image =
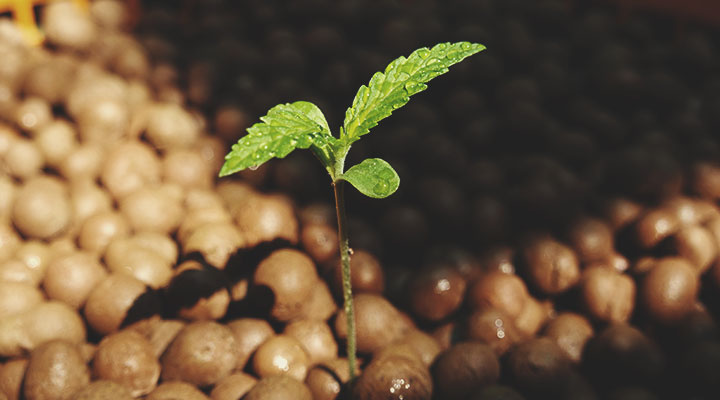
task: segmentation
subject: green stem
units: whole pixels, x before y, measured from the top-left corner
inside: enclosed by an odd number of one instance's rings
[[[347,354],[349,366],[349,370],[350,382],[353,382],[356,376],[356,335],[354,310],[351,283],[350,266],[350,250],[347,229],[347,220],[344,201],[344,181],[340,180],[334,180],[333,185],[335,198],[338,226],[339,243],[342,266],[342,280],[343,286],[344,308],[347,320]]]

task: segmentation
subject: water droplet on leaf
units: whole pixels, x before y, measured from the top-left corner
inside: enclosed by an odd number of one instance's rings
[[[374,186],[373,190],[374,194],[379,195],[377,196],[383,195],[387,193],[389,187],[388,183],[383,181],[384,182],[379,182]]]
[[[251,165],[253,166],[249,166],[248,168],[253,171],[256,171],[259,167],[259,165]]]

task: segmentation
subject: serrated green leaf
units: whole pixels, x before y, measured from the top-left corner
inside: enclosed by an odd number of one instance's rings
[[[415,51],[407,58],[402,56],[396,59],[387,66],[384,72],[375,73],[367,86],[361,86],[356,95],[352,105],[346,112],[343,134],[341,138],[349,144],[355,141],[361,136],[365,134],[381,120],[389,116],[396,109],[406,104],[411,96],[426,89],[425,83],[438,76],[447,72],[450,66],[459,62],[469,56],[484,50],[485,46],[476,43],[462,42],[455,43],[442,43],[435,45],[432,49],[422,48]]]
[[[362,193],[368,197],[377,198],[384,198],[389,196],[395,192],[399,187],[400,179],[398,175],[388,162],[378,158],[366,159],[360,163],[352,167],[341,176],[342,179],[350,183]]]
[[[260,122],[247,129],[248,133],[235,144],[225,158],[225,162],[218,176],[226,176],[247,168],[257,167],[273,158],[283,158],[297,148],[308,148],[312,146],[322,149],[328,148],[335,139],[331,134],[326,120],[319,108],[310,102],[300,101],[292,103],[278,105],[270,109],[266,115],[260,118]]]

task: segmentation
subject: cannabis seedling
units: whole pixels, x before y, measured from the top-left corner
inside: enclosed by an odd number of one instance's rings
[[[375,73],[367,86],[361,86],[345,116],[344,125],[340,127],[338,138],[332,135],[325,117],[318,107],[309,102],[302,101],[274,106],[255,124],[248,129],[248,134],[240,139],[227,155],[219,175],[226,176],[247,168],[256,168],[272,158],[283,158],[297,148],[310,149],[321,162],[330,175],[335,197],[342,268],[344,307],[347,317],[347,351],[351,381],[355,378],[356,338],[355,323],[350,280],[350,250],[347,229],[343,187],[343,182],[348,182],[365,195],[374,198],[384,198],[395,192],[399,185],[399,176],[387,162],[378,158],[367,159],[345,171],[345,160],[352,144],[395,110],[408,102],[410,96],[427,89],[425,83],[448,71],[448,67],[461,61],[467,57],[486,49],[483,45],[466,42],[440,43],[431,48],[420,48],[406,58],[402,56],[391,62],[384,71]]]

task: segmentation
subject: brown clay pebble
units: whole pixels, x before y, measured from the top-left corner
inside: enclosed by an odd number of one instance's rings
[[[20,188],[17,193],[13,209],[13,223],[22,234],[29,238],[48,239],[58,235],[67,228],[71,220],[72,212],[68,190],[64,184],[56,178],[44,175],[40,175],[26,181]]]
[[[553,304],[549,301],[540,301],[530,296],[529,297],[522,311],[515,319],[515,325],[519,333],[527,337],[534,337],[540,329],[545,323],[554,313]]]
[[[157,357],[161,356],[172,341],[183,328],[186,324],[182,321],[174,320],[168,320],[152,317],[148,319],[140,322],[149,321],[150,323],[147,331],[140,331],[147,339],[153,349],[153,354]]]
[[[187,238],[183,243],[183,251],[185,255],[194,252],[198,252],[202,254],[206,262],[219,269],[224,269],[230,256],[236,252],[240,247],[244,247],[244,243],[238,230],[231,222],[209,222],[197,227]]]
[[[38,130],[47,125],[52,120],[52,111],[48,102],[38,97],[28,97],[18,104],[15,111],[15,122],[22,130],[30,132],[34,136]]]
[[[353,399],[360,400],[390,399],[417,400],[430,400],[433,390],[433,382],[428,368],[416,359],[399,356],[382,357],[376,361],[371,361],[358,378],[353,387]]]
[[[318,223],[312,223],[303,225],[300,235],[300,240],[306,252],[312,257],[315,262],[322,264],[330,261],[334,259],[338,253],[338,242],[336,229],[326,224]]]
[[[22,261],[15,259],[11,259],[0,263],[0,280],[11,282],[28,284],[33,286],[37,286],[41,277],[38,276],[25,265]]]
[[[93,359],[93,372],[94,376],[121,384],[130,390],[133,397],[149,394],[156,387],[160,374],[160,364],[154,354],[153,349],[149,342],[137,332],[125,330],[104,337],[98,346]]]
[[[467,318],[467,331],[466,335],[469,339],[481,341],[488,344],[493,349],[497,355],[502,355],[521,338],[512,318],[497,309],[491,308],[476,310]]]
[[[48,266],[54,257],[59,256],[63,252],[57,252],[49,246],[43,242],[34,240],[28,240],[23,242],[15,252],[15,258],[23,262],[30,271],[34,278],[39,281],[45,274]]]
[[[679,230],[673,237],[674,244],[678,255],[688,260],[691,264],[697,268],[699,274],[705,272],[712,264],[716,259],[718,254],[717,241],[709,230],[700,226],[688,226]]]
[[[351,258],[350,264],[351,276],[351,284],[354,293],[361,293],[365,292],[381,294],[384,290],[385,282],[383,270],[377,258],[367,251],[361,250],[355,250]],[[332,280],[334,292],[340,295],[342,292],[342,264],[339,258],[336,261],[333,273],[333,280]]]
[[[167,261],[174,264],[177,260],[178,256],[178,244],[170,236],[156,232],[142,231],[144,232],[136,232],[132,237],[132,242],[137,244],[139,247],[153,250]]]
[[[30,355],[24,380],[23,391],[25,398],[29,400],[54,399],[72,399],[75,393],[89,384],[90,374],[76,344],[71,343],[61,340],[54,340],[46,343],[35,349]]]
[[[521,343],[514,347],[508,356],[507,363],[508,373],[517,386],[529,392],[541,395],[550,393],[560,387],[570,368],[570,362],[558,345],[549,338],[536,338]]]
[[[322,363],[314,367],[309,371],[305,382],[312,393],[315,400],[335,400],[341,392],[343,386],[349,379],[349,368],[347,359],[336,359]]]
[[[567,312],[558,315],[547,324],[544,329],[543,334],[553,340],[568,358],[575,363],[579,363],[581,358],[582,352],[587,341],[593,336],[594,332],[593,327],[586,318],[579,314]]]
[[[44,297],[41,291],[34,286],[27,283],[4,281],[0,280],[0,319],[11,315],[23,313],[37,305],[43,301]]]
[[[161,360],[162,364],[162,377],[163,381],[180,380],[194,384],[201,387],[212,385],[231,373],[237,362],[238,351],[232,331],[225,326],[211,321],[197,321],[184,327],[168,347]]]
[[[497,246],[492,248],[481,255],[480,263],[488,272],[497,270],[508,274],[512,274],[516,272],[515,261],[515,251],[512,247],[506,246]],[[478,269],[473,268],[473,272],[477,272]]]
[[[522,312],[524,307],[530,296],[523,280],[515,274],[508,274],[497,270],[492,271],[480,277],[471,287],[468,293],[467,303],[473,309],[482,309],[490,307],[495,308],[499,310],[509,317],[514,319]]]
[[[293,337],[302,345],[308,356],[310,366],[326,361],[334,359],[337,357],[338,346],[334,338],[332,331],[325,321],[313,319],[300,319],[291,322],[286,326],[283,334]]]
[[[165,382],[161,384],[146,397],[146,400],[210,400],[209,397],[192,385],[188,383],[179,381],[175,381],[171,382]]]
[[[605,322],[624,322],[629,319],[634,309],[636,289],[634,280],[627,275],[620,273],[613,269],[601,266],[594,266],[583,270],[580,293],[584,307],[592,318]]]
[[[656,383],[665,368],[665,359],[658,347],[639,330],[629,325],[622,323],[610,325],[587,342],[582,357],[583,368],[591,378],[601,385],[608,385],[619,386],[623,384],[638,384],[642,385]]]
[[[235,338],[236,346],[238,350],[237,364],[235,369],[240,370],[244,369],[247,362],[258,347],[268,339],[276,334],[275,333],[269,323],[262,319],[246,318],[242,318],[229,322],[227,325],[232,332]]]
[[[14,255],[16,250],[22,241],[21,237],[18,234],[13,227],[3,221],[0,221],[0,262],[6,261],[10,259]]]
[[[149,146],[137,141],[127,141],[114,146],[107,154],[103,163],[101,175],[101,181],[114,198],[118,199],[148,184],[159,182],[161,177],[161,167],[159,158]]]
[[[639,244],[645,248],[651,248],[667,237],[678,231],[680,227],[680,222],[675,215],[662,208],[651,210],[640,217],[637,221],[635,227],[636,236]]]
[[[56,258],[48,265],[42,285],[48,298],[62,301],[71,306],[79,309],[84,304],[90,293],[95,287],[100,282],[107,276],[107,272],[96,258],[88,253],[80,252],[74,252]]]
[[[73,400],[104,400],[108,399],[117,400],[131,400],[135,398],[126,387],[115,382],[104,380],[97,380],[92,382],[87,386],[74,395]]]
[[[313,396],[308,387],[303,383],[286,375],[277,375],[263,378],[243,397],[243,400],[284,400],[288,399],[301,400],[313,400]]]
[[[402,337],[410,327],[407,323],[403,323],[400,312],[389,302],[383,297],[372,294],[359,294],[354,297],[354,310],[356,323],[357,341],[357,350],[361,353],[372,353],[381,349],[392,342]],[[337,336],[342,339],[347,338],[347,317],[344,310],[340,310],[335,320],[335,331]]]
[[[112,273],[97,285],[90,293],[86,301],[84,309],[84,313],[88,323],[94,330],[102,334],[107,334],[118,330],[127,316],[128,310],[132,307],[134,303],[146,290],[146,286],[140,281],[128,275],[115,273]]]
[[[720,198],[720,176],[720,168],[717,164],[702,162],[693,166],[691,181],[691,186],[694,191],[702,197],[707,199],[714,200]]]
[[[268,339],[259,346],[253,357],[253,371],[261,378],[275,375],[286,374],[300,381],[304,381],[310,364],[308,355],[299,341],[291,336],[283,335],[277,335]]]
[[[567,246],[549,237],[542,237],[531,240],[529,244],[525,246],[523,254],[524,254],[527,270],[528,277],[535,286],[545,294],[556,295],[564,292],[575,285],[580,280],[580,272],[578,259],[573,250]]]
[[[333,298],[329,288],[325,281],[319,278],[315,283],[310,296],[306,302],[304,303],[300,312],[299,318],[311,318],[323,320],[328,320],[333,315],[334,315],[338,307]]]
[[[0,320],[0,356],[5,357],[19,356],[27,353],[47,342],[54,340],[62,340],[73,343],[82,343],[86,338],[86,330],[82,319],[76,310],[63,303],[51,300],[40,303],[22,313],[9,316]]]
[[[107,247],[104,259],[109,271],[115,273],[126,274],[133,277],[154,289],[156,289],[166,286],[172,277],[172,264],[174,260],[170,261],[153,249],[129,238],[116,238]]]
[[[696,301],[699,289],[699,280],[695,268],[682,258],[666,258],[661,260],[643,277],[640,289],[640,297],[645,309],[652,318],[660,323],[672,323],[681,319],[691,312]]]
[[[670,213],[674,215],[682,225],[686,226],[691,225],[695,225],[703,222],[703,220],[709,216],[708,208],[703,207],[701,201],[687,197],[681,196],[677,196],[663,202],[662,206]]]
[[[62,176],[71,181],[80,180],[95,180],[101,173],[105,156],[105,150],[101,145],[92,143],[82,143],[71,151],[60,163],[60,164],[56,167]]]
[[[9,176],[3,175],[5,176],[0,176],[0,219],[5,220],[9,220],[11,216],[11,213],[15,195],[17,191],[17,187],[13,180]]]
[[[410,358],[427,366],[423,361],[418,351],[408,343],[403,342],[399,339],[377,351],[372,356],[372,361],[378,361],[384,358],[399,356]]]
[[[570,244],[574,249],[580,260],[585,263],[602,259],[612,252],[614,245],[613,236],[610,227],[601,220],[593,218],[581,218],[573,223],[570,227],[568,233],[568,237]]]
[[[241,243],[240,232],[233,226],[231,214],[224,207],[224,205],[211,205],[206,207],[196,208],[189,209],[180,224],[178,228],[176,236],[180,243],[186,246],[191,235],[205,224],[211,223],[215,225],[229,225],[235,232],[231,234],[234,238],[234,242]],[[186,203],[190,202],[186,198]],[[188,208],[193,207],[189,204]]]
[[[80,51],[87,49],[93,42],[97,35],[97,28],[92,22],[88,14],[72,4],[71,3],[50,3],[44,10],[42,17],[42,25],[47,36],[48,41],[58,46]]]
[[[7,171],[10,175],[22,180],[26,180],[38,174],[45,163],[44,157],[42,151],[34,141],[22,138],[12,140],[6,153],[3,158],[3,169]]]
[[[165,182],[169,182],[176,183],[186,188],[197,187],[210,187],[213,179],[213,174],[209,167],[205,162],[200,153],[194,150],[186,149],[174,149],[169,151],[162,160],[163,176]]]
[[[236,222],[248,246],[253,246],[261,242],[277,239],[284,239],[293,244],[298,243],[298,224],[291,201],[287,198],[280,195],[265,195],[258,194],[249,196],[239,205],[229,204]]]
[[[474,341],[457,343],[439,355],[432,367],[436,393],[442,398],[451,399],[464,399],[482,387],[496,382],[500,374],[500,367],[497,357],[492,349],[486,344]]]
[[[58,167],[61,163],[72,151],[78,145],[77,138],[77,134],[73,126],[65,120],[57,120],[50,123],[39,130],[35,138],[36,143],[43,155],[48,165],[54,167]]]
[[[120,210],[127,220],[131,228],[137,231],[150,231],[170,234],[178,227],[182,218],[183,211],[179,199],[177,199],[168,192],[166,187],[160,186],[145,186],[123,197],[120,201]]]
[[[73,211],[73,228],[77,229],[89,217],[100,212],[109,211],[113,208],[112,204],[112,200],[109,194],[96,183],[89,180],[79,180],[71,182],[70,186],[71,192],[71,200]]]
[[[442,350],[437,340],[429,334],[417,329],[413,329],[397,341],[399,343],[404,343],[410,346],[419,355],[420,360],[427,366],[430,366],[437,356]]]
[[[105,250],[111,241],[115,238],[128,236],[130,232],[129,226],[123,215],[114,211],[105,211],[93,215],[86,219],[82,225],[78,237],[78,244],[84,250],[98,254],[104,254]]]
[[[149,141],[159,149],[164,150],[175,147],[187,147],[193,144],[199,135],[199,127],[193,116],[179,105],[168,103],[157,103],[151,107],[148,113],[148,118],[146,134]]]
[[[19,400],[21,396],[23,382],[28,362],[28,358],[18,358],[5,362],[0,368],[0,393],[6,394],[9,400]]]
[[[308,256],[299,251],[291,249],[281,249],[272,253],[259,264],[255,272],[253,280],[255,285],[263,285],[270,289],[274,295],[274,303],[271,313],[272,317],[281,321],[287,321],[299,316],[303,303],[309,299],[316,280],[318,279],[314,263]]]
[[[409,281],[408,296],[410,300],[410,307],[414,314],[423,319],[431,321],[438,321],[447,317],[459,308],[464,299],[467,285],[464,277],[454,268],[442,265],[437,265],[422,271]]]
[[[219,381],[214,387],[210,394],[211,400],[234,400],[241,399],[246,393],[250,391],[257,382],[256,378],[250,375],[240,372],[227,376]]]

